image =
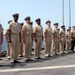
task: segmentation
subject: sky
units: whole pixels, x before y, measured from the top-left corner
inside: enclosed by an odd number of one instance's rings
[[[8,23],[6,23],[10,20],[13,20],[12,14],[17,13],[19,13],[20,14],[18,22],[21,22],[19,23],[23,22],[25,23],[24,19],[26,16],[30,16],[31,17],[31,21],[32,21],[34,22],[33,27],[35,24],[35,19],[40,18],[41,18],[41,24],[43,27],[43,28],[47,25],[44,23],[48,20],[52,21],[51,22],[51,27],[53,28],[54,25],[53,24],[57,22],[59,23],[59,28],[61,27],[62,23],[62,0],[0,0],[0,22],[5,30],[8,26]],[[69,25],[69,11],[68,13],[69,9],[68,6],[69,6],[68,2],[69,0],[65,0],[64,0],[65,2],[65,17],[64,21],[65,19],[65,25],[67,29]],[[75,5],[75,0],[71,0],[69,1],[71,1],[71,21],[72,21],[71,25],[74,26],[75,24],[75,9],[74,11]]]

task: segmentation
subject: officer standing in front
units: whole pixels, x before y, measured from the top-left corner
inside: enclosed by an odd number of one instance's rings
[[[21,29],[20,24],[18,22],[19,15],[20,14],[16,13],[12,15],[14,20],[15,21],[13,21],[9,24],[9,28],[11,36],[11,39],[8,40],[11,41],[11,45],[10,56],[10,61],[12,64],[16,63],[20,63],[18,60],[18,56],[20,44],[19,40],[20,42],[19,36]],[[10,38],[10,37],[9,36],[9,38]]]
[[[45,55],[46,57],[50,57],[51,48],[52,42],[52,34],[51,23],[49,19],[47,22],[46,20],[46,27],[44,29],[44,41],[45,51]]]
[[[55,22],[54,27],[52,30],[52,56],[57,55],[57,51],[59,46],[58,47],[59,43],[59,34],[58,27],[58,23],[56,23]]]
[[[41,19],[39,18],[35,20],[36,24],[36,25],[33,30],[34,38],[34,58],[37,59],[41,59],[40,55],[42,43],[43,37],[43,29],[41,25]]]
[[[31,50],[32,46],[32,39],[33,29],[30,23],[30,19],[31,21],[30,16],[28,16],[25,18],[26,24],[23,25],[22,30],[22,39],[24,43],[25,51],[24,49],[24,54],[25,60],[26,62],[33,61],[32,59],[31,61],[31,54],[32,48]]]

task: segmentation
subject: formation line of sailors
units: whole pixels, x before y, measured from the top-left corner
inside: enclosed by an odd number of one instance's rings
[[[5,35],[6,35],[7,49],[7,58],[10,59],[11,64],[12,63],[21,63],[18,60],[18,56],[20,57],[24,56],[26,62],[33,61],[31,58],[32,48],[34,42],[34,57],[37,61],[37,59],[41,59],[40,52],[41,54],[41,49],[43,39],[44,41],[44,53],[45,57],[51,57],[57,55],[59,51],[60,56],[61,55],[65,53],[65,49],[66,50],[69,52],[74,52],[75,40],[75,26],[72,27],[72,32],[70,28],[67,29],[67,33],[64,25],[61,26],[61,30],[59,29],[58,28],[58,23],[54,23],[54,27],[52,30],[51,26],[51,22],[50,20],[46,21],[46,25],[44,29],[43,28],[41,24],[41,19],[39,18],[35,20],[36,24],[33,28],[32,24],[33,26],[33,22],[31,22],[31,20],[30,16],[28,16],[24,19],[26,22],[26,24],[22,23],[19,23],[18,21],[19,15],[20,14],[16,13],[11,16],[13,16],[13,20],[10,20],[8,23],[9,27],[7,29]],[[0,58],[1,56],[1,47],[3,40],[3,29],[1,23],[0,26]],[[43,34],[44,32],[44,36]]]

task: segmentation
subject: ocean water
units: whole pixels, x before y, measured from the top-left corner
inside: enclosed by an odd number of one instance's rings
[[[2,50],[2,51],[6,51],[6,39],[4,35],[3,39]]]
[[[6,51],[6,37],[4,35],[3,39],[2,50],[2,51]],[[42,48],[44,48],[44,41],[42,41]],[[33,47],[34,47],[34,46],[33,45]]]

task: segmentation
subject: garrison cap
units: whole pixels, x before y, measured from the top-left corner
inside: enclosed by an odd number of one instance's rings
[[[20,15],[17,13],[16,13],[12,15],[13,17],[18,16]]]
[[[30,22],[31,25],[33,25],[33,22]]]
[[[62,25],[61,28],[66,26],[64,25]]]
[[[30,17],[31,16],[27,16],[24,20],[31,20]]]
[[[23,24],[25,23],[20,23],[21,26],[25,25]]]
[[[70,29],[72,28],[68,27],[67,31],[72,30]]]
[[[72,28],[75,28],[75,26],[72,26]]]
[[[58,28],[58,31],[60,31],[60,28]]]
[[[53,24],[58,26],[58,23],[55,23]]]
[[[40,21],[40,18],[38,18],[34,21],[36,22]]]
[[[47,23],[51,23],[50,19],[49,21],[48,19],[46,22],[47,25]]]
[[[10,20],[9,19],[8,24],[12,22],[14,20]]]

